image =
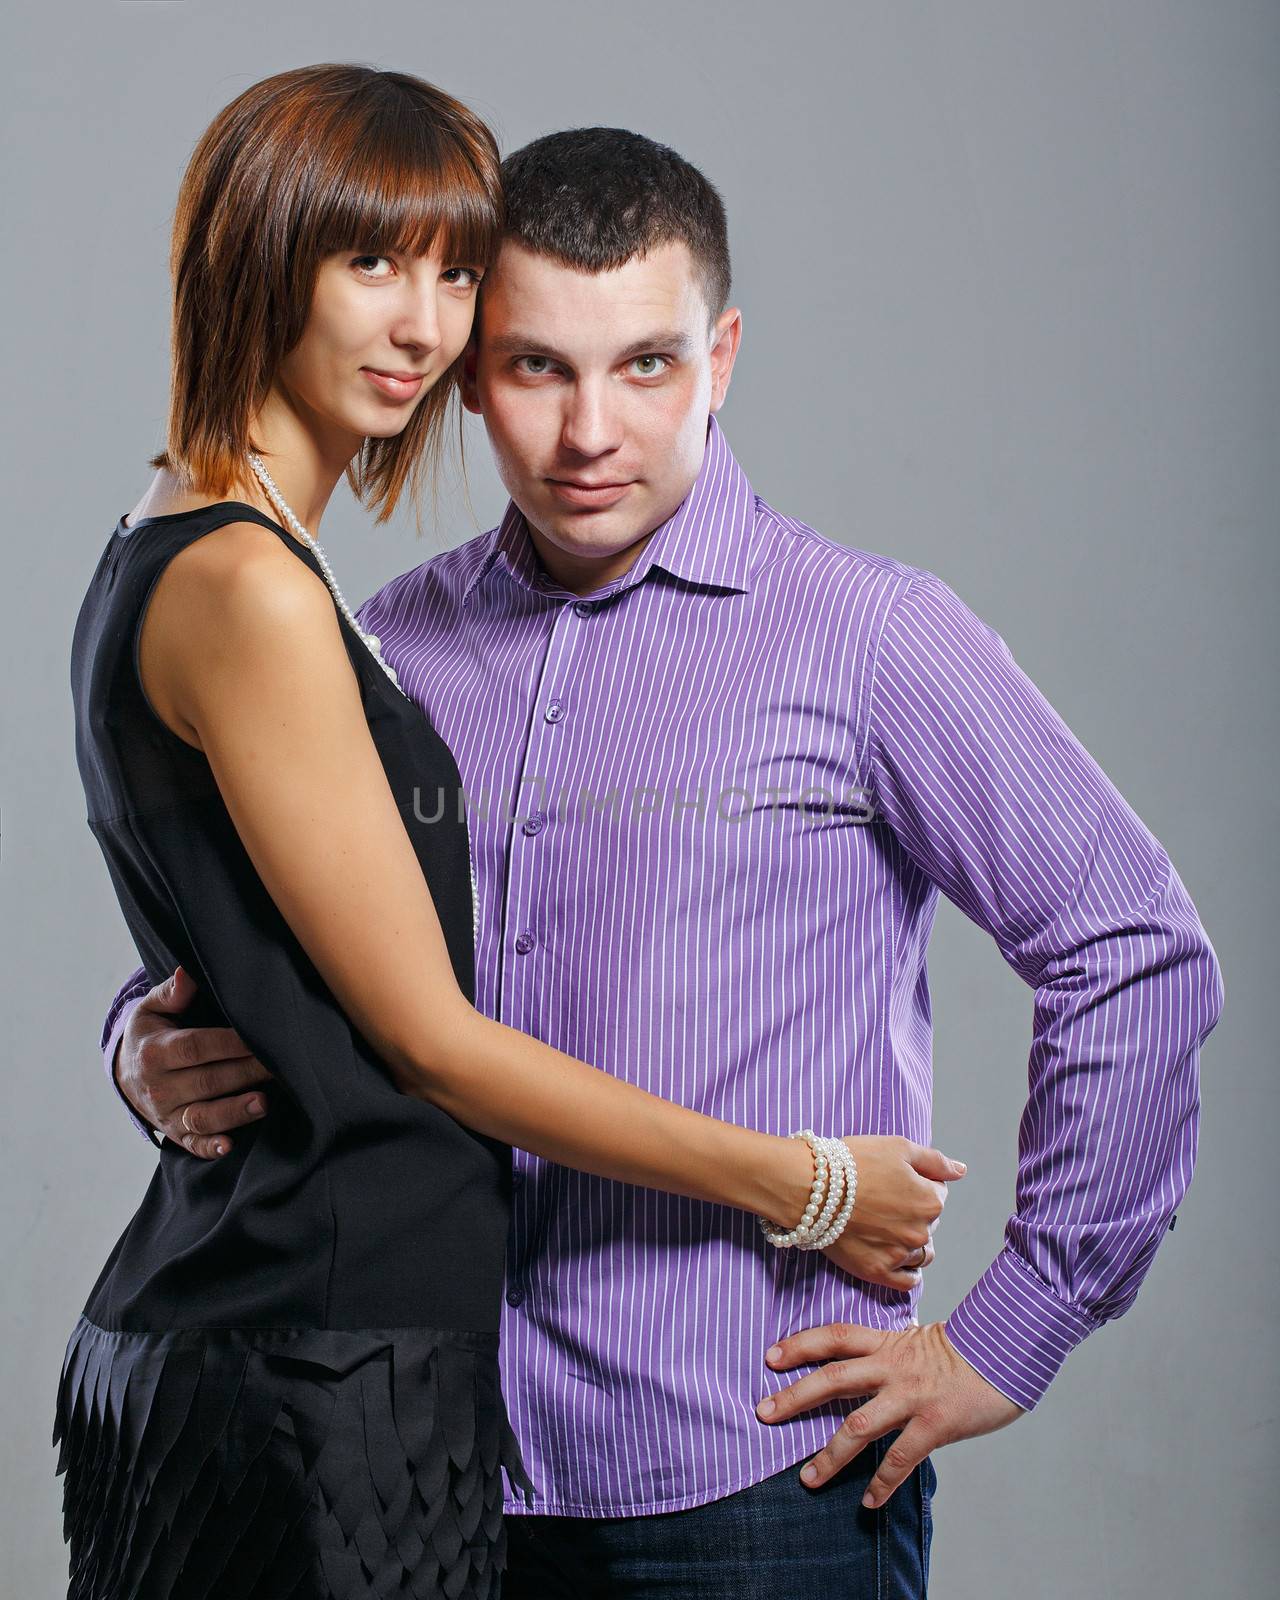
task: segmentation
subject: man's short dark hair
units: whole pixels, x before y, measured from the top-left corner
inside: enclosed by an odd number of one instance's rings
[[[730,286],[730,264],[725,209],[719,193],[703,174],[670,148],[623,128],[592,127],[567,130],[540,137],[508,156],[501,165],[507,219],[505,235],[531,250],[590,274],[616,269],[632,258],[667,243],[684,242],[701,277],[713,321],[727,305]]]

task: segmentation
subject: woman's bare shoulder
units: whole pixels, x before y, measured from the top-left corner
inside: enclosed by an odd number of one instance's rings
[[[294,680],[299,672],[350,671],[333,600],[323,579],[284,545],[279,534],[254,522],[230,522],[192,541],[171,558],[156,585],[142,623],[138,658],[143,687],[158,716],[172,731],[196,748],[204,748],[199,729],[206,715],[242,714],[245,707],[263,703],[271,691],[289,684],[293,693],[301,692]]]
[[[255,522],[228,522],[192,541],[171,559],[161,582],[167,593],[164,606],[203,635],[218,629],[250,630],[287,623],[334,622],[333,602],[322,578],[285,545],[280,534]]]

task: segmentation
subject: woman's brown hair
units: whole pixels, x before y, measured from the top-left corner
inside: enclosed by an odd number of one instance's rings
[[[224,496],[245,478],[244,453],[257,448],[248,430],[284,357],[304,332],[321,258],[338,251],[423,254],[438,245],[451,264],[487,267],[500,239],[503,220],[498,150],[488,126],[452,96],[412,75],[349,64],[319,64],[279,73],[249,87],[219,113],[198,142],[183,178],[174,219],[170,264],[173,282],[172,369],[166,449],[150,460],[201,492]],[[439,463],[447,415],[458,388],[461,357],[422,399],[405,429],[394,438],[368,438],[346,472],[350,489],[384,521],[391,516],[407,481],[416,507],[422,483]]]

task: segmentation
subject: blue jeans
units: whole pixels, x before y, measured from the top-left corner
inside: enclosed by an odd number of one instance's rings
[[[915,1600],[926,1595],[932,1527],[931,1501],[937,1481],[931,1458],[926,1458],[879,1509],[867,1510],[859,1502],[881,1458],[898,1433],[871,1442],[844,1470],[817,1490],[806,1489],[797,1476],[803,1461],[759,1483],[708,1504],[671,1513],[615,1518],[582,1518],[547,1515],[507,1517],[508,1562],[501,1600],[793,1600],[802,1594],[827,1595],[833,1600]]]

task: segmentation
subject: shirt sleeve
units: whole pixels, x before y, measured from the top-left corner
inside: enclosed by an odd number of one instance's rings
[[[136,1005],[152,986],[143,969],[138,968],[125,982],[112,1001],[101,1031],[100,1044],[107,1076],[136,1128],[151,1143],[159,1145],[162,1141],[156,1132],[136,1113],[115,1082],[114,1063],[117,1048],[125,1026]]]
[[[1197,1147],[1200,1045],[1220,1016],[1224,994],[1218,961],[1191,901],[1165,851],[1013,658],[1008,646],[938,576],[921,572],[910,578],[887,613],[870,675],[866,756],[878,814],[914,866],[994,938],[1004,958],[1035,992],[1027,1097],[1019,1128],[1015,1211],[1006,1224],[1002,1251],[945,1322],[958,1353],[1002,1393],[1027,1410],[1034,1407],[1077,1342],[1129,1308],[1192,1176]]]

